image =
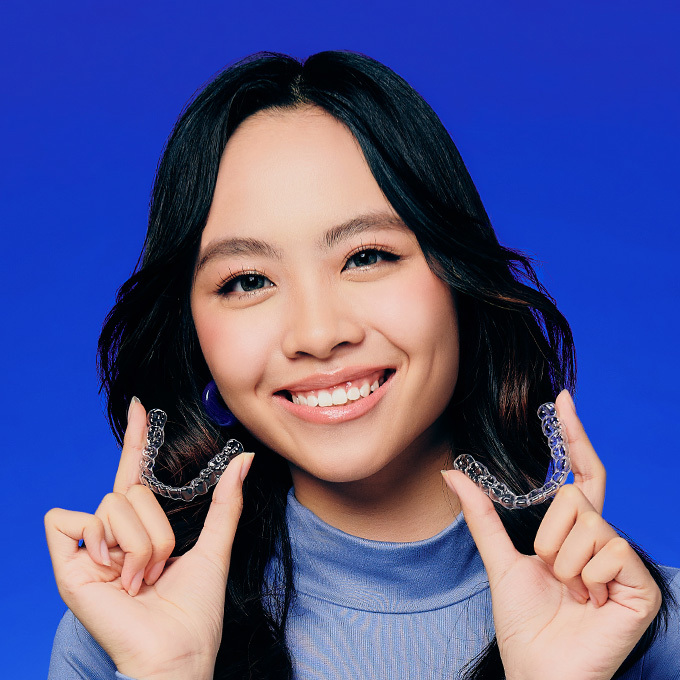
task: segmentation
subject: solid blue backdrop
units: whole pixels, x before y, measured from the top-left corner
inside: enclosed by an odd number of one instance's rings
[[[105,422],[95,371],[95,340],[117,289],[133,269],[143,239],[149,191],[158,158],[175,118],[194,91],[225,65],[258,50],[282,51],[300,58],[324,49],[353,49],[378,58],[407,79],[433,106],[459,146],[503,243],[529,252],[540,262],[540,276],[573,326],[579,359],[578,410],[610,474],[605,516],[636,539],[661,563],[680,565],[680,536],[676,504],[678,343],[678,191],[680,152],[678,82],[680,12],[675,3],[589,2],[423,2],[401,9],[392,2],[260,2],[241,7],[225,2],[155,2],[31,3],[5,9],[0,41],[2,62],[3,220],[1,372],[6,513],[2,567],[3,600],[9,614],[1,644],[4,677],[41,678],[46,674],[52,636],[63,610],[51,573],[41,517],[53,505],[92,512],[112,484],[119,454]]]

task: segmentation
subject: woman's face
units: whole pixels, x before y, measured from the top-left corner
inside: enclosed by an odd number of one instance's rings
[[[442,445],[443,439],[435,424],[453,394],[458,368],[458,340],[456,310],[449,288],[431,272],[413,233],[402,224],[373,177],[356,140],[342,124],[319,108],[308,107],[294,110],[260,112],[245,120],[231,137],[222,158],[211,209],[202,237],[192,296],[192,311],[203,354],[224,399],[237,418],[259,439],[289,461],[292,472],[328,482],[349,482],[371,477],[405,455],[422,455]]]

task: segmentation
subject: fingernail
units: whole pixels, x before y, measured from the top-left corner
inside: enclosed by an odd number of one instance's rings
[[[567,392],[568,400],[569,404],[570,404],[572,409],[575,414],[576,412],[576,410],[574,401],[572,396],[570,392],[565,390]]]
[[[135,396],[133,396],[131,400],[128,409],[127,416],[128,422],[130,417],[131,411],[132,409],[135,404],[141,403],[139,399]]]
[[[129,590],[128,591],[129,595],[134,596],[139,592],[144,574],[144,570],[140,570],[133,578],[130,584]]]
[[[162,572],[166,562],[159,562],[150,569],[149,570],[145,579],[147,585],[152,585],[160,576]]]
[[[241,463],[240,478],[241,482],[243,482],[251,466],[252,462],[254,458],[254,453],[250,452],[244,454],[242,465]]]
[[[111,566],[110,553],[109,555],[108,547],[105,540],[102,540],[100,546],[100,554],[102,562],[105,566]]]
[[[606,603],[606,599],[602,602],[592,593],[588,590],[588,598],[596,608],[600,608],[602,606]]]
[[[578,591],[572,590],[570,590],[570,592],[574,598],[575,599],[581,604],[585,604],[588,600],[588,597],[586,596],[582,593]]]

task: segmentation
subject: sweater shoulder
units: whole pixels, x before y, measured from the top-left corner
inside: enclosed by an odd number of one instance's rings
[[[680,569],[662,566],[660,568],[667,581],[670,590],[675,601],[668,603],[669,607],[667,625],[660,629],[655,639],[642,658],[631,671],[623,676],[622,680],[680,680],[680,606]]]
[[[55,635],[50,662],[48,680],[134,680],[117,672],[114,662],[69,609],[62,618]]]

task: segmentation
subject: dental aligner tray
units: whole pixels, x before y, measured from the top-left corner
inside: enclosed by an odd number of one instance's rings
[[[509,509],[520,509],[541,503],[554,496],[565,481],[571,469],[568,445],[565,439],[562,424],[557,415],[554,403],[549,402],[540,406],[537,413],[540,419],[543,433],[546,437],[551,453],[551,463],[546,481],[542,486],[522,495],[517,495],[510,491],[505,484],[489,473],[488,469],[468,454],[459,455],[454,461],[453,468],[466,474],[493,501]]]
[[[224,448],[212,458],[198,476],[182,487],[174,487],[163,483],[157,479],[154,473],[154,468],[159,449],[164,442],[164,427],[167,421],[167,414],[158,408],[149,411],[147,418],[147,440],[140,463],[140,475],[141,483],[149,488],[156,494],[175,500],[190,502],[199,496],[207,493],[210,488],[216,485],[229,462],[243,451],[243,445],[235,439],[230,439]]]

